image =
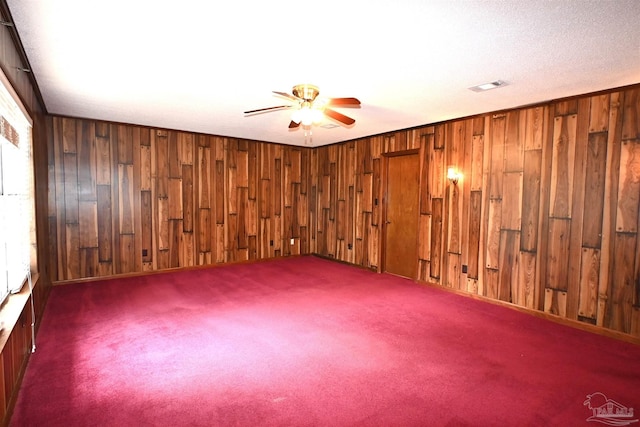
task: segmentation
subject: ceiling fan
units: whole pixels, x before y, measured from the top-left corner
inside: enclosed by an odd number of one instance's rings
[[[308,84],[301,84],[293,87],[292,94],[283,92],[273,91],[276,94],[295,102],[294,104],[277,106],[251,110],[243,112],[246,114],[251,114],[260,113],[283,109],[296,108],[289,125],[289,129],[297,129],[301,124],[304,128],[320,121],[323,115],[331,118],[346,125],[352,125],[355,120],[330,108],[335,106],[344,107],[359,107],[361,103],[357,98],[350,97],[340,98],[329,98],[325,99],[317,98],[319,94],[319,87]]]

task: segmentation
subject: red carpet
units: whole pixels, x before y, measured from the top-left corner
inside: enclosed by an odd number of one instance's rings
[[[11,426],[438,426],[564,426],[603,425],[586,420],[595,414],[585,402],[587,396],[597,392],[640,415],[640,347],[566,327],[501,307],[424,286],[397,277],[381,275],[314,257],[301,257],[251,264],[56,287],[52,291],[37,341],[37,351],[31,357],[12,420]],[[591,407],[598,406],[602,396],[592,397]]]

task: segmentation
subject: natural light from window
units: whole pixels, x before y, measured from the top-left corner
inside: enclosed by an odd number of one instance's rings
[[[1,74],[0,79],[0,302],[4,301],[9,294],[20,291],[35,265],[35,244],[33,174],[31,130],[32,123],[19,100],[9,85],[5,76]]]

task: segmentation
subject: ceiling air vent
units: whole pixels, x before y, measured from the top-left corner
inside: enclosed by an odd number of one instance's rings
[[[326,129],[330,129],[335,128],[340,126],[334,123],[326,123],[322,125],[319,126],[322,128]]]
[[[502,87],[507,85],[507,83],[503,81],[499,80],[498,80],[491,82],[482,84],[468,88],[472,91],[477,92],[482,92],[493,89]]]

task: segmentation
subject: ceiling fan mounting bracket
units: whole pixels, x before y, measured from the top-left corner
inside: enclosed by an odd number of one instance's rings
[[[316,86],[308,84],[300,84],[293,87],[292,91],[293,95],[308,102],[313,102],[319,93],[319,88]]]

